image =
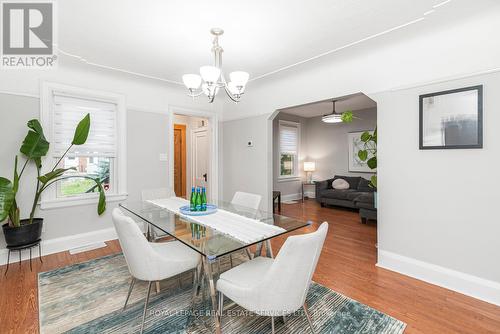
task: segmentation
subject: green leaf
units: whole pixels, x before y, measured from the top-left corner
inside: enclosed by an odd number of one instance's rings
[[[371,169],[376,169],[377,167],[377,157],[375,156],[371,158],[367,161],[368,168],[369,167]]]
[[[344,111],[346,112],[342,113],[341,118],[342,122],[346,123],[350,123],[352,122],[354,117],[353,116],[353,112],[351,111]]]
[[[360,138],[364,143],[366,143],[371,140],[372,136],[368,131],[367,131],[363,132],[363,133]]]
[[[17,170],[18,162],[18,157],[16,154],[15,159],[14,174],[13,183],[13,187],[14,195],[17,193],[19,185],[19,175]]]
[[[29,121],[28,120],[27,126],[35,132],[41,135],[42,138],[45,139],[44,132],[43,134],[43,129],[41,125],[37,119],[33,119]]]
[[[377,175],[373,175],[371,178],[370,183],[373,188],[377,188]]]
[[[49,149],[49,142],[47,142],[42,132],[41,133],[30,130],[24,140],[20,149],[20,152],[24,154],[28,159],[34,159],[44,157],[47,153]]]
[[[43,184],[45,184],[52,180],[53,180],[62,175],[67,171],[70,170],[75,170],[76,172],[76,168],[74,167],[63,169],[65,168],[59,168],[38,177],[38,180]]]
[[[358,151],[358,156],[361,161],[366,161],[368,157],[368,153],[367,150],[362,150]]]
[[[377,127],[376,127],[372,136],[372,139],[376,145],[377,143]]]
[[[104,189],[101,183],[98,179],[95,179],[96,183],[98,184],[99,194],[99,198],[98,207],[97,209],[98,215],[102,215],[105,212],[106,208],[106,199]]]
[[[75,130],[74,137],[72,143],[74,145],[81,145],[85,143],[88,137],[89,132],[90,128],[90,114],[88,114],[80,121]]]
[[[15,199],[15,195],[12,182],[6,178],[0,177],[0,222],[4,220],[8,217],[13,204]]]

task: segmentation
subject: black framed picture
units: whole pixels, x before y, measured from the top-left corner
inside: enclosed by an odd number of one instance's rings
[[[420,149],[462,149],[483,148],[483,85],[469,87],[421,95],[419,98],[419,111],[420,115],[419,124],[420,129],[419,142]]]

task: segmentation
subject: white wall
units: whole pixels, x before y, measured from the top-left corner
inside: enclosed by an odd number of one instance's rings
[[[182,88],[152,81],[105,71],[101,72],[92,68],[66,67],[61,65],[58,69],[41,71],[31,70],[2,70],[0,76],[0,149],[0,175],[12,179],[14,155],[19,153],[19,147],[27,132],[26,123],[29,119],[40,117],[39,86],[42,81],[49,81],[98,90],[108,91],[125,95],[127,112],[127,183],[129,200],[140,200],[140,190],[147,187],[159,187],[168,183],[168,162],[160,161],[159,153],[167,153],[168,145],[167,131],[169,106],[177,106],[192,109],[211,109],[214,113],[221,109],[217,104],[207,106],[205,101],[194,101],[186,95]],[[38,210],[38,216],[45,218],[44,223],[45,227],[42,235],[45,245],[45,254],[113,237],[110,213],[117,203],[108,203],[107,210],[102,217],[97,216],[95,205],[79,206],[55,209]],[[18,198],[23,218],[27,215],[33,199],[35,171],[30,167],[23,177]],[[6,261],[5,243],[2,235],[0,239],[0,264]]]
[[[316,170],[313,174],[315,180],[324,180],[337,175],[360,176],[368,180],[373,173],[368,173],[350,172],[348,166],[349,159],[348,158],[348,133],[361,131],[372,130],[376,127],[377,121],[377,110],[374,108],[354,112],[354,116],[359,117],[351,123],[329,124],[322,122],[321,116],[317,117],[309,118],[306,127],[306,146],[307,160],[316,161]]]
[[[331,57],[294,68],[294,73],[284,72],[255,85],[248,85],[244,101],[235,106],[230,104],[224,105],[224,119],[255,116],[244,120],[224,122],[224,141],[233,143],[252,137],[268,143],[268,151],[272,148],[269,119],[275,110],[361,91],[378,103],[380,197],[379,224],[379,261],[381,265],[500,305],[500,267],[494,263],[495,254],[500,254],[500,243],[495,238],[500,232],[495,206],[499,199],[494,169],[498,164],[497,144],[500,140],[500,133],[494,130],[500,102],[496,93],[500,76],[496,71],[500,68],[500,43],[491,43],[491,39],[500,29],[500,12],[492,11],[427,34],[420,34],[412,29],[396,32],[396,42],[389,43],[383,39],[376,39]],[[479,83],[485,84],[485,148],[481,150],[418,151],[418,93],[438,91]],[[232,154],[233,144],[224,147],[224,170],[232,169],[231,178],[226,178],[224,189],[251,188],[259,191],[271,209],[272,172],[267,166],[272,165],[272,156],[263,146],[261,153],[254,159],[244,159]],[[257,180],[267,183],[267,187],[254,185]],[[418,87],[406,90],[397,87]]]

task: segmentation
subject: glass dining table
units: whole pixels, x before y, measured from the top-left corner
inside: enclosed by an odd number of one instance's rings
[[[215,332],[220,334],[220,320],[217,315],[216,276],[212,269],[212,264],[217,263],[220,258],[240,250],[245,252],[249,258],[260,256],[265,247],[267,257],[274,257],[270,240],[274,238],[310,225],[311,223],[277,214],[236,205],[223,201],[210,201],[220,210],[279,227],[273,233],[248,241],[244,241],[234,237],[230,233],[223,233],[209,225],[202,224],[196,216],[190,216],[182,214],[178,211],[160,206],[149,201],[130,201],[118,204],[123,212],[134,218],[138,218],[148,224],[166,237],[175,239],[197,252],[201,255],[201,261],[195,273],[195,284],[200,283],[201,277],[207,280],[213,316],[215,323]],[[251,254],[249,250],[250,245],[256,250]]]

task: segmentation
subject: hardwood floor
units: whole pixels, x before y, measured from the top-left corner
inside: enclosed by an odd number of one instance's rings
[[[490,304],[402,275],[376,267],[376,224],[372,223],[365,225],[361,224],[357,213],[343,209],[322,208],[310,199],[303,204],[282,204],[282,214],[313,221],[314,225],[294,233],[298,234],[316,229],[319,222],[326,221],[330,222],[330,228],[314,279],[319,283],[401,320],[408,324],[405,333],[445,334],[450,333],[500,333],[500,308]],[[33,272],[30,272],[29,265],[25,260],[20,267],[15,263],[10,266],[8,274],[4,276],[5,266],[0,266],[0,333],[38,333],[38,306],[37,273],[119,252],[120,248],[117,241],[107,242],[108,247],[74,255],[65,252],[44,256],[42,265],[37,259],[33,261]],[[277,253],[285,238],[273,241],[274,252]]]

